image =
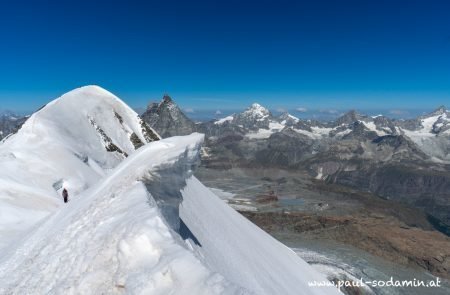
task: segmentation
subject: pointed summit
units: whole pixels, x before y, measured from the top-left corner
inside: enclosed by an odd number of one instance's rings
[[[162,103],[172,103],[173,101],[171,97],[167,94],[164,94],[162,101]]]
[[[195,125],[181,110],[172,98],[168,94],[164,94],[162,100],[158,103],[151,103],[142,115],[143,120],[158,132],[163,137],[168,137],[180,135],[188,135],[195,131]]]
[[[169,105],[175,105],[176,107],[176,103],[173,100],[168,94],[164,94],[164,95],[161,101],[159,102],[151,102],[148,104],[146,112],[144,114],[148,112],[153,113],[158,112],[165,107],[166,107]]]
[[[351,110],[349,111],[337,119],[335,123],[337,124],[335,125],[350,124],[351,124],[366,117],[360,114],[355,110]]]

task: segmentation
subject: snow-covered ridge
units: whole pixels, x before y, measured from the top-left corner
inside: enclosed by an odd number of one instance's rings
[[[234,117],[235,116],[231,115],[226,117],[216,120],[218,121],[213,122],[215,123],[213,124],[220,125],[226,123],[224,122],[229,122],[233,121]]]
[[[196,155],[203,136],[198,134],[183,138],[172,138],[146,146],[123,162],[108,176],[89,189],[75,197],[28,237],[23,244],[11,247],[9,252],[2,252],[13,255],[8,257],[0,256],[0,276],[2,280],[0,287],[0,293],[33,294],[39,293],[68,294],[107,294],[124,292],[132,294],[165,294],[175,292],[182,294],[217,294],[224,290],[240,289],[230,284],[221,275],[210,272],[173,234],[164,221],[153,198],[147,192],[141,180],[152,176],[152,170],[162,165],[170,165],[182,158],[185,163],[189,163]]]
[[[23,234],[43,218],[61,206],[60,192],[63,186],[69,190],[72,196],[80,193],[94,184],[128,155],[133,153],[137,147],[159,138],[157,134],[142,122],[136,113],[113,94],[97,86],[86,86],[72,91],[51,102],[30,117],[18,132],[7,139],[0,147],[0,249]]]

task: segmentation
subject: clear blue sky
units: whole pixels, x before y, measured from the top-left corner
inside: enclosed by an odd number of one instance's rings
[[[2,1],[0,5],[0,109],[31,110],[73,88],[88,84],[97,84],[120,96],[133,107],[144,106],[151,100],[159,100],[166,91],[185,108],[202,109],[241,108],[256,100],[273,108],[297,108],[338,109],[359,108],[366,109],[433,108],[441,104],[450,105],[450,1],[303,1],[185,1]]]

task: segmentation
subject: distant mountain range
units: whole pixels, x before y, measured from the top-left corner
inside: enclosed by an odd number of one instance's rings
[[[144,121],[164,138],[179,135],[186,135],[196,131],[206,135],[205,145],[202,151],[202,165],[210,168],[225,169],[236,167],[275,167],[287,169],[301,169],[320,181],[345,185],[372,192],[383,198],[403,202],[424,210],[440,230],[450,235],[450,112],[443,106],[428,114],[412,119],[394,119],[383,116],[368,116],[352,110],[332,121],[307,120],[298,118],[286,112],[276,116],[260,104],[254,103],[242,112],[206,122],[196,123],[187,116],[169,96],[165,95],[160,103],[151,103],[141,116]],[[17,131],[28,118],[6,113],[0,116],[0,140]]]
[[[257,103],[253,104],[243,112],[207,122],[195,123],[187,117],[170,97],[165,96],[160,103],[150,105],[141,118],[164,137],[188,134],[195,131],[206,134],[205,146],[203,150],[202,164],[210,168],[227,169],[234,167],[279,167],[289,169],[301,169],[306,171],[317,180],[345,185],[372,192],[383,198],[403,202],[425,210],[437,227],[449,234],[450,217],[450,112],[443,106],[428,114],[412,119],[394,119],[383,116],[368,116],[352,110],[332,121],[327,122],[300,119],[288,113],[275,116],[266,108]]]

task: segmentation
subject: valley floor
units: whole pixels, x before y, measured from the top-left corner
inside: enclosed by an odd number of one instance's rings
[[[256,224],[284,243],[295,249],[300,256],[326,273],[343,278],[385,279],[391,276],[400,279],[414,279],[431,280],[437,275],[444,281],[442,288],[377,288],[373,290],[377,294],[448,294],[450,290],[449,272],[450,254],[450,238],[435,230],[424,214],[417,210],[391,201],[387,201],[370,194],[336,185],[329,185],[314,179],[302,172],[271,169],[242,169],[220,170],[201,167],[196,171],[197,177],[230,205]],[[364,293],[368,290],[357,290]]]

